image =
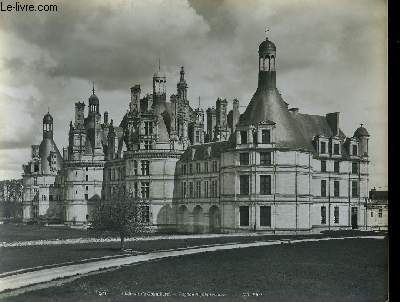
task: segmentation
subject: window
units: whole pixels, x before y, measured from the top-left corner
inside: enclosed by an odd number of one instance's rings
[[[196,163],[196,173],[201,173],[201,164],[200,163]]]
[[[340,192],[339,187],[339,181],[337,180],[336,179],[333,183],[333,196],[338,197],[339,197]]]
[[[147,160],[142,160],[141,163],[141,169],[142,175],[149,175],[149,166],[150,162]]]
[[[340,171],[340,162],[339,161],[335,161],[334,164],[334,171],[335,173],[339,173]]]
[[[354,174],[358,174],[358,163],[356,162],[352,162],[352,173]]]
[[[213,172],[217,172],[218,168],[217,161],[213,161],[212,168],[213,166]]]
[[[321,160],[321,172],[326,172],[326,160]]]
[[[352,154],[353,156],[357,156],[358,154],[357,145],[352,145]]]
[[[36,185],[37,185],[37,177],[34,177],[33,180],[33,184]]]
[[[271,175],[260,175],[260,194],[265,195],[270,195],[271,193]]]
[[[240,194],[244,195],[248,195],[249,193],[249,175],[240,175]]]
[[[321,142],[320,145],[320,153],[322,154],[326,154],[326,142]]]
[[[42,195],[42,200],[46,201],[44,200],[46,200],[46,195]]]
[[[326,208],[325,206],[321,206],[321,224],[326,224]]]
[[[334,208],[334,223],[339,223],[339,208],[340,207],[336,206]]]
[[[339,181],[334,181],[334,197],[339,197],[340,193],[340,188]]]
[[[88,200],[88,194],[86,194],[88,193],[84,194],[85,200]]]
[[[240,226],[249,226],[249,207],[247,206],[241,206],[239,207],[240,217]]]
[[[262,142],[263,144],[267,144],[271,143],[270,130],[262,130],[262,134],[261,136]]]
[[[49,201],[53,201],[53,195],[49,195]]]
[[[193,182],[189,182],[189,197],[192,198],[193,198],[194,189],[193,191],[194,188],[193,187]]]
[[[211,193],[212,197],[217,197],[218,193],[218,184],[217,180],[212,180],[211,185]]]
[[[144,131],[145,133],[143,134],[147,135],[145,136],[152,135],[153,131],[153,127],[152,122],[146,121],[144,123]]]
[[[240,165],[249,165],[249,153],[240,153]]]
[[[352,181],[352,197],[357,197],[359,196],[358,187],[358,181]]]
[[[86,191],[88,191],[88,186],[85,187]]]
[[[182,182],[182,197],[186,198],[187,196],[187,191],[186,182]]]
[[[196,181],[196,196],[197,198],[201,198],[201,181]]]
[[[137,199],[138,195],[138,182],[135,182],[134,185],[134,197],[136,197]]]
[[[267,166],[271,165],[272,161],[271,160],[271,152],[261,152],[260,155],[260,164],[263,166]]]
[[[208,185],[209,185],[207,180],[206,182],[205,180],[204,185],[204,197],[207,198],[209,197],[209,190]]]
[[[336,143],[334,145],[334,155],[339,155],[340,151],[339,152],[340,148],[340,145]]]
[[[204,162],[204,172],[207,173],[209,172],[208,166],[208,162]]]
[[[149,188],[150,190],[149,182],[141,182],[141,194],[143,199],[148,199],[149,197]]]
[[[192,174],[193,172],[193,164],[189,164],[189,174]]]
[[[321,180],[321,197],[326,197],[326,180]]]
[[[152,141],[150,140],[145,140],[144,143],[145,150],[152,150]]]
[[[370,216],[373,217],[373,211],[371,211]]]
[[[260,209],[260,226],[271,226],[271,207],[269,206],[261,206]]]
[[[149,206],[142,206],[141,209],[141,222],[144,223],[149,223],[150,221],[150,211]]]
[[[242,144],[247,144],[247,131],[240,131],[241,143]]]
[[[86,181],[88,181],[88,175],[85,176]]]
[[[39,172],[39,165],[40,164],[36,163],[34,165],[34,172]]]
[[[186,164],[182,165],[182,174],[185,175],[187,171]]]
[[[198,143],[200,142],[200,131],[197,130],[195,136],[195,142]]]
[[[383,210],[381,209],[379,209],[378,212],[378,217],[381,218],[382,218],[383,214]]]

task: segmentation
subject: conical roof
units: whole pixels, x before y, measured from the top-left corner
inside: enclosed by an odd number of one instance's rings
[[[310,141],[309,142],[305,139],[288,109],[287,105],[284,101],[276,88],[270,89],[263,87],[259,87],[253,96],[248,106],[245,111],[241,116],[239,121],[239,125],[248,125],[252,124],[255,125],[261,122],[267,122],[271,121],[275,123],[275,130],[274,138],[275,136],[276,147],[280,148],[301,149],[309,151],[314,151]]]

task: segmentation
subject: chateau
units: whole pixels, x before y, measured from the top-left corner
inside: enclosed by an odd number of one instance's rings
[[[53,119],[48,112],[43,119],[43,140],[40,145],[32,145],[32,160],[23,166],[24,196],[24,220],[28,221],[40,217],[55,218],[67,224],[85,224],[90,222],[94,210],[101,202],[110,203],[121,196],[129,196],[141,202],[143,218],[154,228],[190,232],[230,232],[256,230],[269,231],[312,231],[326,229],[362,228],[366,226],[366,201],[368,197],[368,131],[361,125],[352,136],[346,136],[340,128],[338,112],[316,115],[301,113],[298,108],[289,108],[276,87],[276,45],[267,38],[259,45],[258,86],[245,111],[241,115],[238,99],[232,100],[232,110],[228,110],[228,100],[217,98],[215,107],[204,110],[190,107],[184,69],[182,66],[176,93],[166,97],[166,76],[159,71],[153,75],[153,89],[151,93],[143,95],[139,84],[131,87],[131,98],[125,114],[119,124],[109,119],[106,111],[101,119],[99,100],[94,90],[89,99],[88,114],[85,118],[85,103],[75,103],[75,121],[69,125],[69,144],[62,157],[53,140]]]

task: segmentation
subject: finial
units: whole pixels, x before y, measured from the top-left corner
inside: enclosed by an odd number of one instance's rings
[[[363,127],[363,123],[361,123],[360,126]]]
[[[266,41],[268,38],[268,32],[270,31],[268,27],[266,27],[265,31],[266,37]]]
[[[94,96],[95,93],[94,80],[92,83],[92,92]]]
[[[160,73],[160,56],[158,59],[158,67]]]
[[[49,113],[49,105],[48,107],[48,115]]]
[[[198,100],[198,107],[200,110],[200,106],[201,98],[199,95]]]

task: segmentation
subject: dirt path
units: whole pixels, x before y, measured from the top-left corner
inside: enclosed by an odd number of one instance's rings
[[[56,267],[40,269],[23,273],[18,273],[0,278],[0,292],[16,289],[23,287],[51,281],[57,279],[70,277],[78,275],[83,276],[86,274],[104,269],[137,263],[150,261],[158,259],[188,255],[200,253],[234,249],[284,244],[291,244],[305,242],[313,242],[331,240],[337,240],[362,238],[369,239],[384,239],[384,236],[354,236],[350,237],[322,238],[293,239],[265,241],[261,241],[249,243],[231,244],[224,244],[211,246],[173,250],[151,252],[147,254],[123,257],[69,265],[65,265]]]

